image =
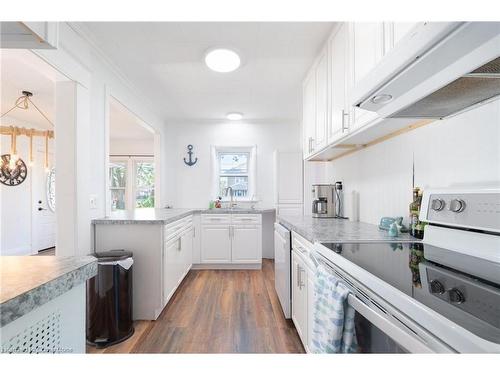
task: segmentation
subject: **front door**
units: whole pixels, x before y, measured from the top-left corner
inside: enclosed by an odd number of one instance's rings
[[[49,208],[47,192],[47,181],[48,171],[45,170],[43,163],[45,159],[45,152],[41,149],[37,149],[35,155],[35,164],[31,167],[32,179],[32,253],[36,253],[41,250],[47,249],[55,246],[56,236],[56,214]],[[53,154],[49,152],[49,158],[50,166],[53,166]]]

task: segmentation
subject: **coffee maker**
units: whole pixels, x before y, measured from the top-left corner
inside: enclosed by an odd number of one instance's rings
[[[335,185],[327,184],[317,184],[312,186],[313,199],[312,206],[312,216],[321,218],[326,217],[337,217],[336,208],[336,189]]]

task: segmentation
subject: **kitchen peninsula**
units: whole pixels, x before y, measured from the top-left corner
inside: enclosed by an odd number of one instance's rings
[[[85,286],[86,281],[97,274],[97,263],[95,258],[91,256],[73,257],[55,257],[5,256],[0,258],[0,307],[1,323],[0,327],[1,353],[35,353],[46,352],[59,353],[63,352],[74,353],[85,353],[85,313],[86,309]]]

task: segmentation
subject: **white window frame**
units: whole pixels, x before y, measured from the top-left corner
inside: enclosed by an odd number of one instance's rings
[[[154,164],[155,168],[155,188],[156,186],[157,170],[154,156],[139,156],[141,157],[133,156],[109,156],[110,164],[115,163],[126,163],[126,170],[127,178],[126,176],[125,199],[125,210],[136,210],[135,201],[137,189],[136,182],[136,164],[142,162],[150,162]],[[157,193],[156,188],[155,189],[155,205],[156,207]],[[110,188],[110,192],[112,188],[110,183],[109,184]],[[109,205],[111,205],[112,203],[110,199]],[[110,207],[110,211],[113,212],[111,207]],[[121,210],[114,211],[114,212],[119,211],[123,211]],[[109,175],[109,169],[108,171],[108,177]]]
[[[248,193],[246,197],[235,197],[235,201],[252,202],[257,202],[257,192],[256,185],[257,175],[256,171],[257,165],[256,161],[257,151],[257,145],[251,146],[211,146],[211,172],[212,180],[211,199],[216,199],[219,195],[219,179],[220,175],[219,156],[220,153],[249,153],[248,168]],[[222,202],[230,202],[230,196],[222,196]]]

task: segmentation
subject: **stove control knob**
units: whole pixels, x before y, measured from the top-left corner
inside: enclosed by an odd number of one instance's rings
[[[466,205],[464,201],[460,199],[454,199],[450,201],[450,205],[449,210],[453,212],[458,213],[463,212],[466,206]]]
[[[445,290],[444,286],[443,285],[440,281],[436,280],[431,280],[430,283],[430,290],[432,294],[437,294],[441,295],[444,294]]]
[[[440,211],[445,207],[445,203],[444,200],[437,198],[438,199],[433,199],[431,202],[431,208],[435,211]]]
[[[464,302],[465,302],[465,297],[464,295],[460,290],[456,288],[453,288],[448,290],[448,295],[451,303],[456,304],[460,304]]]

